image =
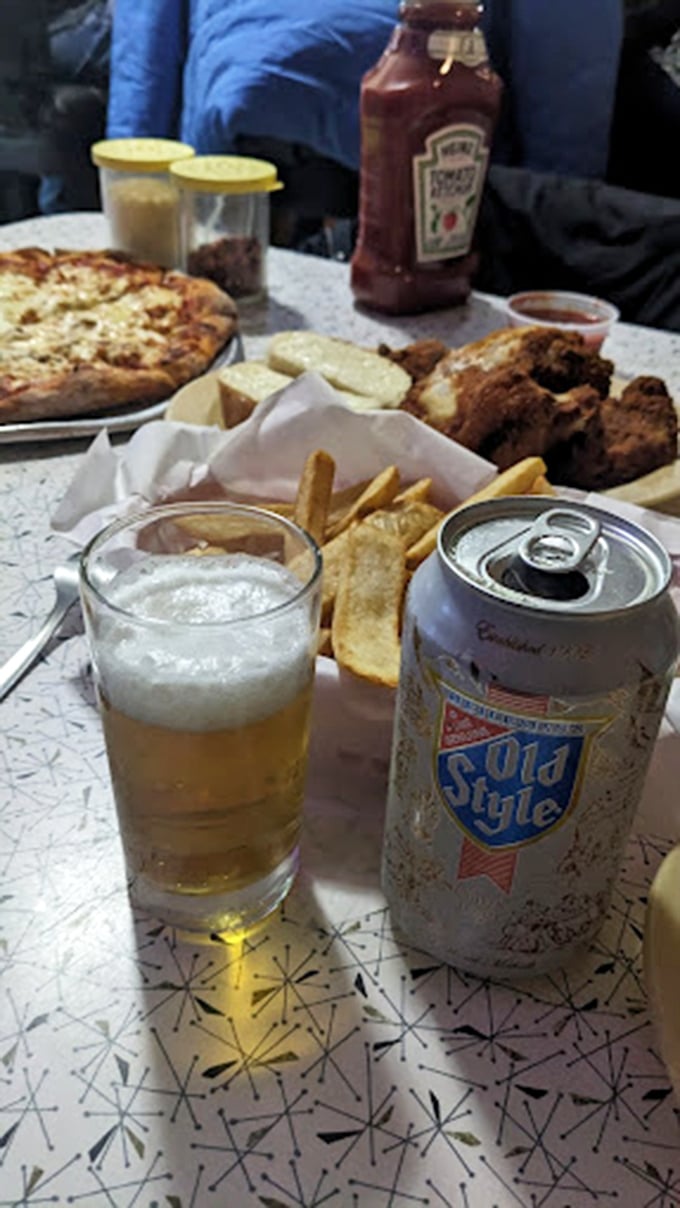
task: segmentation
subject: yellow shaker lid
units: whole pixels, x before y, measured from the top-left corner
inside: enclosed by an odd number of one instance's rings
[[[194,148],[187,144],[176,140],[161,138],[122,138],[102,140],[94,143],[90,150],[92,160],[97,166],[120,170],[134,170],[142,172],[158,172],[168,169],[171,163],[179,159],[187,160],[195,155]]]
[[[171,174],[179,185],[202,192],[243,194],[253,192],[268,192],[280,189],[284,185],[278,180],[276,166],[268,161],[255,158],[225,155],[202,155],[192,159],[174,163],[171,167]]]

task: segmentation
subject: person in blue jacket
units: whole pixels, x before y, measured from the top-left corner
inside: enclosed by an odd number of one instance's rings
[[[115,0],[108,119],[108,136],[179,136],[204,154],[242,149],[238,140],[267,138],[304,147],[353,171],[358,168],[360,148],[358,106],[361,77],[383,51],[398,15],[398,0],[172,0]],[[578,177],[604,177],[622,36],[622,0],[487,0],[483,19],[492,61],[506,83],[505,106],[493,153],[498,162]]]

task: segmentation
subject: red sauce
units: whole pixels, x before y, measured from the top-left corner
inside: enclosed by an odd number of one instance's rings
[[[555,307],[543,306],[539,303],[533,304],[520,303],[515,309],[524,316],[548,323],[572,324],[577,325],[597,324],[603,321],[602,317],[587,312]]]
[[[483,35],[478,27],[481,5],[474,0],[405,0],[400,9],[400,20],[379,63],[364,76],[361,92],[361,154],[359,234],[351,268],[352,289],[358,302],[387,313],[410,313],[462,302],[469,293],[477,259],[471,244],[487,168],[489,147],[500,105],[502,83],[489,66]]]

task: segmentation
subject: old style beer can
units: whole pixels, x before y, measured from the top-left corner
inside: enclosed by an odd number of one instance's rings
[[[656,539],[634,524],[598,509],[536,497],[512,497],[471,505],[451,515],[442,527],[437,551],[415,572],[407,599],[383,854],[382,882],[396,927],[412,944],[457,967],[486,976],[534,975],[561,964],[594,935],[606,911],[663,713],[678,650],[678,619],[669,591],[671,560]]]

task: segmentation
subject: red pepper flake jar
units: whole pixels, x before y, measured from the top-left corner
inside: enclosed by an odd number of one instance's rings
[[[180,193],[180,239],[183,268],[191,275],[209,278],[238,301],[256,300],[266,293],[266,260],[270,236],[270,216],[269,193],[284,187],[277,177],[276,167],[270,162],[249,157],[207,155],[171,165],[170,173]]]
[[[477,258],[471,247],[487,169],[491,141],[500,106],[502,83],[490,67],[484,36],[479,26],[483,6],[476,0],[403,0],[398,23],[380,60],[363,78],[360,109],[361,131],[360,210],[358,242],[351,264],[351,285],[358,303],[386,313],[412,313],[463,302],[469,295]]]

